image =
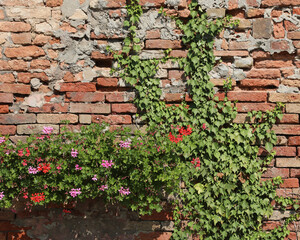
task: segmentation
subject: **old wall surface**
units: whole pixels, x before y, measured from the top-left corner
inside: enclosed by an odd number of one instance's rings
[[[126,15],[125,0],[0,0],[0,134],[10,134],[12,141],[23,140],[30,134],[41,132],[43,126],[52,126],[57,134],[60,130],[60,120],[69,120],[76,131],[82,125],[106,121],[113,125],[125,125],[136,128],[135,114],[137,110],[132,102],[135,96],[133,89],[116,76],[111,76],[112,56],[104,54],[107,46],[120,51],[126,31],[122,27]],[[265,174],[266,178],[281,176],[285,180],[277,194],[299,198],[300,194],[299,182],[300,174],[300,126],[299,122],[300,104],[300,59],[300,0],[198,0],[211,17],[222,17],[229,14],[240,20],[240,25],[234,30],[226,29],[216,41],[214,54],[224,61],[211,72],[211,81],[215,84],[217,95],[222,98],[222,84],[227,77],[232,76],[234,88],[229,94],[229,100],[237,100],[238,115],[237,122],[243,122],[247,112],[253,110],[270,110],[279,102],[286,103],[284,117],[274,128],[278,136],[277,156]],[[171,217],[166,213],[141,218],[122,209],[114,209],[107,212],[99,202],[88,202],[76,210],[70,215],[62,213],[61,209],[36,209],[33,213],[0,211],[0,240],[26,239],[169,239],[172,227]],[[187,51],[181,47],[180,36],[181,32],[177,30],[174,22],[161,16],[157,10],[162,6],[169,7],[168,13],[178,12],[183,19],[189,15],[186,0],[140,0],[145,11],[142,17],[138,35],[143,41],[142,58],[162,58],[164,49],[172,48],[171,56],[184,57]],[[164,90],[163,99],[170,103],[176,103],[188,98],[184,92],[185,84],[183,73],[176,64],[169,63],[162,65],[157,75]],[[264,229],[270,229],[278,224],[280,219],[289,215],[288,211],[283,213],[276,210]],[[296,223],[290,226],[291,232],[289,239],[300,239],[300,224]]]

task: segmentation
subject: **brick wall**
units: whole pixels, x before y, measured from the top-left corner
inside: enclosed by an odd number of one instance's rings
[[[110,75],[110,69],[113,63],[112,56],[105,54],[106,45],[115,50],[120,50],[126,32],[122,27],[126,13],[124,0],[0,0],[0,133],[10,135],[12,141],[23,140],[30,134],[41,132],[43,125],[53,126],[57,134],[60,129],[60,120],[70,120],[74,131],[83,125],[105,121],[113,125],[125,125],[135,129],[137,120],[135,116],[137,110],[132,102],[135,96],[133,89],[116,76]],[[216,58],[224,60],[211,73],[211,80],[215,85],[216,95],[223,98],[222,85],[227,76],[232,76],[234,88],[229,94],[230,101],[238,100],[237,106],[239,114],[235,121],[243,122],[248,111],[255,110],[267,111],[273,108],[277,102],[284,102],[286,106],[283,119],[273,128],[278,135],[278,144],[275,148],[277,155],[265,174],[265,178],[280,176],[285,179],[277,194],[296,198],[300,196],[299,180],[300,176],[300,127],[299,123],[300,103],[300,59],[300,0],[214,0],[208,1],[198,0],[211,17],[221,17],[230,14],[241,21],[235,30],[226,29],[216,40],[215,51]],[[36,209],[33,213],[0,211],[0,240],[13,239],[99,239],[169,239],[172,228],[171,218],[166,212],[141,219],[133,214],[119,209],[108,212],[94,202],[87,202],[70,215],[64,214],[58,209]],[[157,12],[158,8],[169,5],[168,14],[178,13],[182,18],[186,18],[189,13],[186,0],[141,0],[144,10],[138,35],[143,41],[143,50],[140,56],[146,58],[163,58],[163,49],[172,48],[171,56],[180,57],[186,56],[186,50],[181,47],[180,34],[173,21],[162,18]],[[176,63],[168,62],[160,66],[157,77],[161,79],[164,101],[175,104],[183,99],[190,100],[185,92],[185,78]],[[276,211],[264,229],[270,229],[291,213]],[[300,222],[290,225],[291,230],[290,239],[300,238]]]

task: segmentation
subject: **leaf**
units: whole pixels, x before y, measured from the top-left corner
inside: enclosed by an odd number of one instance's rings
[[[269,142],[268,141],[265,145],[265,149],[270,153],[271,152],[273,148],[273,144]]]
[[[203,184],[198,183],[194,185],[194,187],[197,191],[199,195],[200,193],[201,195],[202,191],[203,193],[205,188]]]

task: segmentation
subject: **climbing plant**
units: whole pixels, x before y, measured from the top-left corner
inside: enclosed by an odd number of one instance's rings
[[[227,92],[230,88],[230,81],[224,85],[226,96],[222,101],[215,97],[213,85],[210,81],[209,73],[217,62],[213,54],[214,38],[226,27],[233,28],[238,23],[231,20],[228,16],[222,19],[210,20],[202,10],[197,1],[192,1],[189,6],[190,16],[188,21],[181,21],[180,18],[173,17],[178,27],[183,33],[182,42],[188,50],[187,57],[179,59],[170,58],[168,50],[163,59],[144,60],[139,58],[141,40],[136,37],[136,31],[139,25],[139,18],[142,13],[142,7],[138,4],[139,0],[133,0],[127,6],[128,18],[124,25],[129,30],[129,34],[124,43],[123,53],[115,55],[121,77],[128,83],[133,85],[137,93],[135,102],[141,111],[141,118],[147,123],[149,132],[153,132],[158,140],[162,137],[168,138],[174,145],[173,150],[180,159],[177,169],[184,187],[171,193],[175,196],[174,207],[175,228],[172,239],[186,239],[190,236],[197,237],[201,239],[282,239],[289,233],[287,226],[296,216],[286,220],[284,225],[268,233],[261,230],[263,220],[271,216],[273,211],[272,200],[276,199],[279,205],[286,207],[289,203],[296,210],[300,207],[291,199],[284,199],[276,196],[276,189],[282,182],[280,176],[266,182],[261,179],[266,166],[270,163],[275,154],[272,150],[276,140],[276,135],[271,129],[277,118],[281,118],[283,106],[279,103],[274,110],[265,112],[252,112],[248,114],[250,121],[243,124],[233,123],[237,113],[234,103],[228,101]],[[160,64],[169,59],[176,61],[185,74],[187,92],[192,99],[192,103],[183,103],[178,106],[169,106],[164,102],[160,100],[162,91],[159,87],[160,80],[155,76]],[[258,157],[259,146],[264,146],[268,153],[266,157]],[[183,125],[191,130],[187,132],[182,131]],[[161,17],[168,17],[162,10]]]

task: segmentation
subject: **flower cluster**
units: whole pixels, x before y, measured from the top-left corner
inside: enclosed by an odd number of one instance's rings
[[[99,190],[104,191],[104,190],[109,188],[108,187],[107,185],[101,185],[103,186],[99,187]]]
[[[125,189],[126,188],[120,187],[122,188],[118,190],[121,195],[129,195],[131,192],[130,193],[129,188]]]
[[[94,175],[92,179],[93,181],[97,181],[98,179],[97,180],[97,175]]]
[[[190,162],[194,165],[195,165],[195,168],[200,168],[200,160],[197,156],[197,158],[192,158],[194,159]]]
[[[191,134],[192,133],[192,129],[189,124],[186,129],[183,127],[179,128],[179,127],[177,128],[179,132],[179,134],[175,137],[170,131],[169,135],[169,138],[171,142],[173,142],[177,143],[183,140],[183,136],[187,136]]]
[[[43,133],[49,135],[52,133],[54,129],[52,128],[54,127],[48,127],[44,126],[43,129]]]
[[[6,141],[5,137],[0,137],[0,144]]]
[[[0,199],[1,201],[4,197],[5,196],[3,191],[1,192],[0,193]]]
[[[45,198],[44,193],[34,193],[36,194],[32,194],[31,200],[34,202],[38,202],[38,203],[45,200]]]
[[[77,188],[79,189],[71,189],[71,191],[69,191],[70,194],[73,198],[76,197],[76,196],[81,194],[81,188]]]
[[[111,159],[110,161],[107,160],[102,160],[102,164],[101,165],[106,168],[109,168],[113,166],[114,164]]]
[[[127,141],[120,141],[119,146],[122,148],[130,148],[131,142],[130,140],[125,140]]]
[[[81,168],[77,163],[75,166],[75,170],[82,170],[82,166]]]
[[[31,174],[36,174],[40,171],[38,169],[31,166],[28,168],[28,173]]]
[[[72,147],[71,155],[73,158],[77,157],[78,153],[78,151],[73,149]]]
[[[44,173],[48,173],[51,168],[50,165],[50,163],[46,164],[48,163],[40,163],[38,169],[38,170],[43,172]]]

